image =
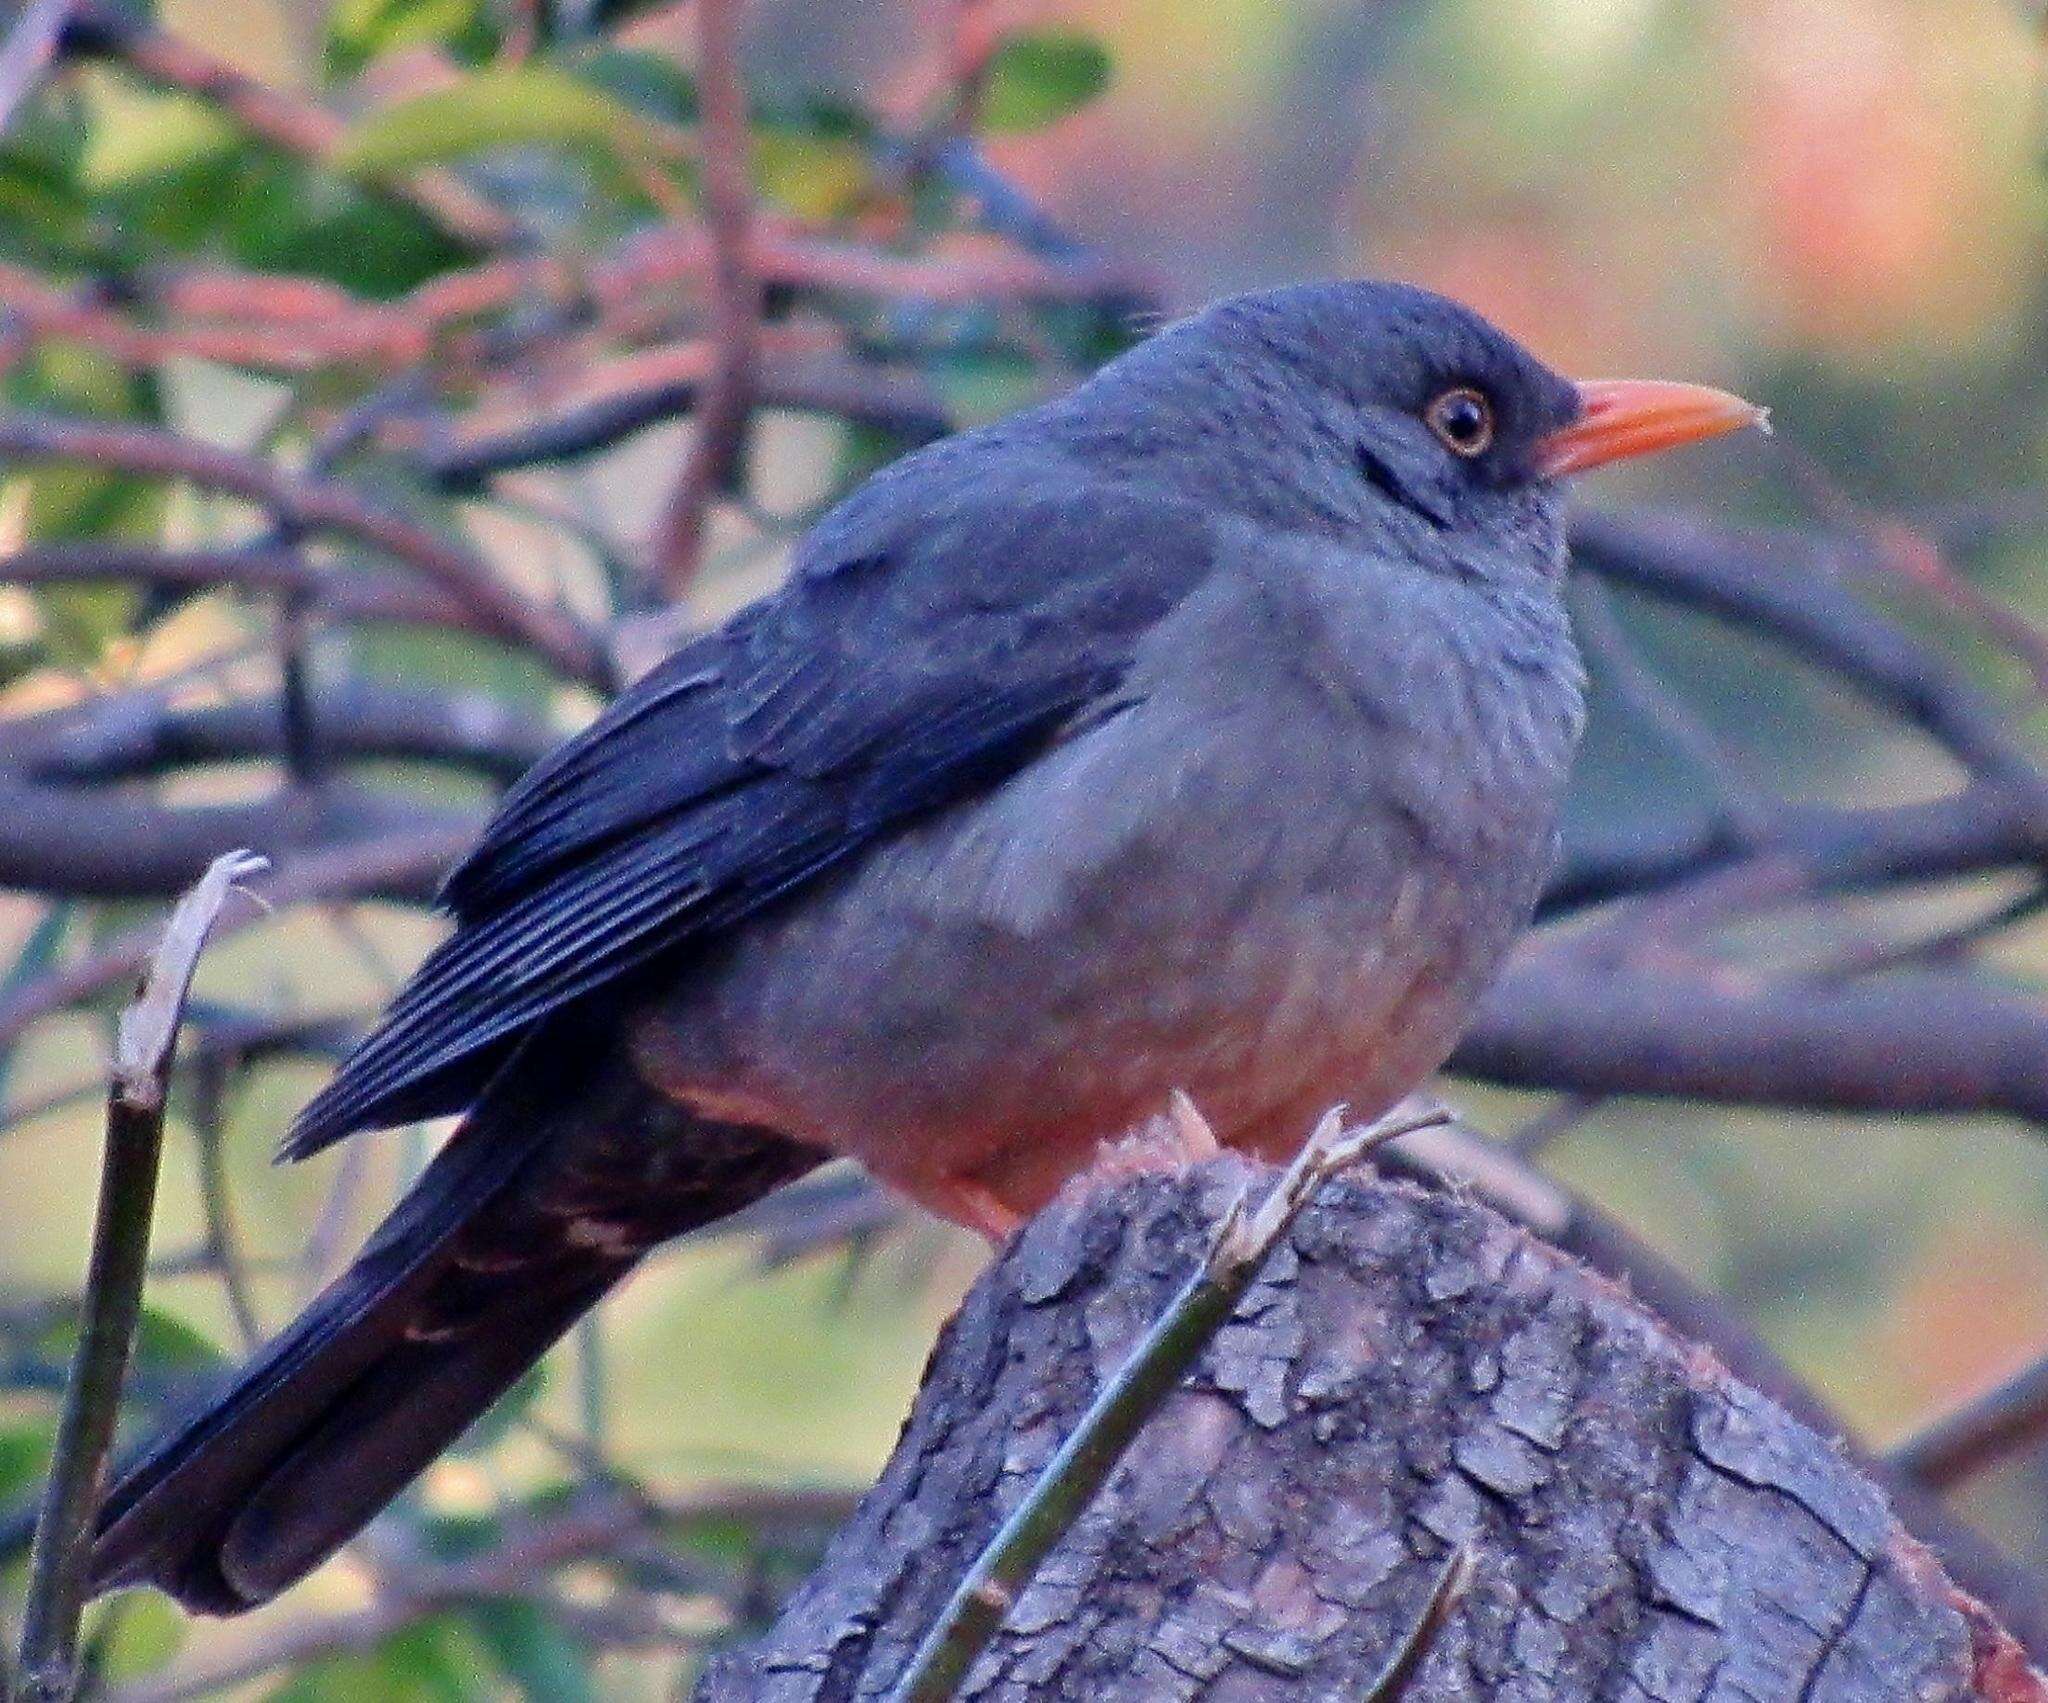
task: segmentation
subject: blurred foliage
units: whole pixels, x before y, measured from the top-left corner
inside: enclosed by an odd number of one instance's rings
[[[968,112],[998,169],[1102,247],[1159,261],[1181,300],[1314,271],[1401,273],[1470,299],[1569,369],[1708,375],[1766,400],[1810,466],[1741,445],[1655,471],[1660,493],[1762,518],[1810,517],[1825,497],[1931,504],[2039,482],[2048,445],[2048,270],[2030,22],[2004,0],[1576,0],[1531,12],[1508,1],[1096,0],[1030,14],[992,46]],[[571,275],[605,246],[697,204],[697,81],[677,7],[498,0],[166,0],[162,24],[341,117],[333,150],[286,150],[225,109],[99,61],[68,66],[0,134],[0,260],[125,308],[180,268],[233,267],[389,303],[475,264],[477,245],[407,187],[425,169],[450,174]],[[2048,1177],[2037,1148],[2003,1131],[1623,1108],[1578,1124],[1556,1165],[1699,1277],[1740,1296],[1782,1347],[1859,1421],[1892,1429],[2037,1349],[2048,1332]],[[932,1332],[979,1255],[923,1229],[872,1252],[838,1250],[763,1276],[751,1247],[724,1241],[670,1256],[607,1310],[601,1465],[679,1489],[716,1480],[858,1486],[886,1453]],[[449,1608],[240,1692],[282,1701],[669,1695],[701,1646],[758,1618],[816,1543],[708,1520],[672,1533],[673,1572],[607,1559],[591,1592],[652,1617],[646,1643],[604,1655],[587,1622],[540,1598]],[[912,143],[955,106],[921,63],[938,28],[933,8],[816,8],[793,0],[758,11],[753,175],[766,209],[906,254],[1003,228],[967,188],[927,169]],[[23,1502],[46,1455],[94,1161],[91,1094],[0,1138],[0,1509]],[[75,587],[0,592],[0,689],[12,714],[198,669],[206,691],[265,681],[271,612],[228,599]],[[182,356],[157,366],[55,338],[0,367],[7,406],[150,424],[295,460],[393,375],[374,364],[300,374]],[[1628,607],[1622,616],[1658,669],[1738,754],[1818,797],[1910,798],[1933,791],[1930,758],[1745,644],[1685,619]],[[528,586],[609,617],[676,452],[662,431],[550,476],[533,500],[456,501],[372,443],[350,473],[488,549]],[[882,304],[827,290],[806,306],[874,364],[908,369],[965,418],[1000,414],[1104,358],[1140,328],[1098,305]],[[549,1511],[583,1419],[575,1358],[564,1350],[392,1516],[415,1553],[458,1559]],[[696,607],[704,617],[759,588],[805,520],[907,441],[895,430],[773,415],[756,424],[744,504],[716,528]],[[417,915],[369,906],[293,917],[208,961],[207,990],[228,1008],[365,1010],[433,935]],[[281,1056],[237,1085],[220,1133],[264,1319],[282,1319],[307,1275],[295,1266],[344,1158],[279,1175],[263,1161],[323,1062]],[[258,533],[243,507],[112,472],[0,468],[0,541],[196,540]],[[502,648],[440,631],[380,628],[322,637],[317,662],[374,681],[481,688],[571,725],[589,701]],[[235,1343],[219,1287],[204,1268],[158,1282],[134,1377],[138,1429],[177,1404]],[[1701,778],[1603,679],[1573,820],[1623,822]],[[26,980],[152,911],[0,898],[0,985]],[[95,1615],[94,1657],[113,1682],[236,1645],[149,1602],[116,1602]],[[92,1013],[47,1025],[0,1061],[8,1105],[97,1076],[106,1036]],[[175,1257],[201,1236],[193,1103],[180,1099],[158,1251]],[[1972,564],[2021,608],[2048,616],[2040,544],[2002,540]],[[372,1143],[365,1179],[333,1196],[346,1246],[405,1168],[399,1140]],[[222,763],[178,780],[188,800],[251,797],[275,766]],[[360,1607],[365,1583],[343,1563],[275,1615]],[[1989,1510],[2008,1535],[2042,1545],[2037,1494]],[[450,406],[505,398],[455,360],[442,377]],[[2013,975],[2039,982],[2048,945],[2035,929],[2005,948]],[[539,361],[517,387],[544,416],[569,381]],[[550,315],[538,297],[492,322],[508,340]],[[1506,1128],[1531,1107],[1480,1093],[1474,1114]],[[600,353],[632,352],[633,335],[601,326]],[[458,784],[440,773],[413,782],[440,801]]]

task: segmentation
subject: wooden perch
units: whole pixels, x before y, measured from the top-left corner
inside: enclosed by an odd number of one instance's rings
[[[1273,1703],[1373,1697],[1461,1547],[1472,1571],[1398,1693],[1410,1703],[1457,1699],[1988,1699],[2048,1703],[2048,1689],[2009,1638],[1900,1527],[1880,1492],[1837,1451],[1605,1281],[1480,1205],[1404,1184],[1352,1177],[1331,1182],[1280,1242],[1218,1335],[1016,1600],[958,1692],[981,1703]],[[767,1637],[713,1665],[698,1703],[850,1703],[887,1697],[961,1579],[1203,1256],[1248,1167],[1224,1158],[1183,1179],[1148,1176],[1063,1197],[984,1276],[944,1334],[894,1459]]]

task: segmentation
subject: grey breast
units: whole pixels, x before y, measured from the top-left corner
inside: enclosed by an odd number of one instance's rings
[[[1177,1087],[1191,1091],[1224,1135],[1306,1095],[1391,1099],[1436,1065],[1523,920],[1549,860],[1557,800],[1581,718],[1577,667],[1553,589],[1458,583],[1309,539],[1228,523],[1217,570],[1144,640],[1121,692],[1007,784],[883,844],[783,918],[752,928],[662,1028],[670,1078],[699,1081],[898,1176],[935,1152],[958,1166],[992,1143],[1114,1134]]]

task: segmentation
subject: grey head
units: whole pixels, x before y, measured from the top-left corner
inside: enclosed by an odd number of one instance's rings
[[[1469,308],[1418,287],[1382,282],[1321,282],[1234,296],[1170,326],[1119,359],[1032,422],[1084,458],[1091,469],[1286,530],[1310,533],[1459,579],[1555,582],[1563,564],[1562,489],[1543,448],[1582,416],[1581,391]]]

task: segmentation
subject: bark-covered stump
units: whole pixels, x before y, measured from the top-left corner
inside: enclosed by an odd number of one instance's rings
[[[1360,1698],[1419,1614],[1451,1546],[1469,1545],[1478,1565],[1471,1585],[1402,1695],[1405,1699],[1850,1700],[2048,1698],[2013,1646],[1897,1524],[1881,1493],[1826,1442],[1672,1334],[1617,1289],[1480,1206],[1361,1175],[1331,1184],[1276,1252],[1189,1382],[1155,1415],[1105,1491],[1055,1550],[962,1690],[971,1699],[1243,1703]],[[1062,1199],[982,1278],[944,1334],[893,1460],[768,1637],[715,1665],[698,1690],[699,1703],[833,1703],[884,1696],[961,1574],[1206,1248],[1214,1216],[1246,1171],[1225,1159],[1184,1180],[1150,1176]]]

